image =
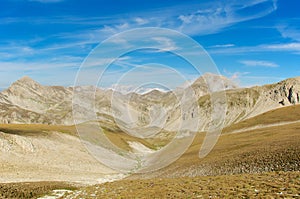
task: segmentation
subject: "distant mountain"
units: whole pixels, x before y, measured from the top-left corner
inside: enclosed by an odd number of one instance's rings
[[[111,90],[104,90],[90,86],[86,87],[80,87],[42,86],[37,82],[28,77],[24,77],[14,83],[7,89],[0,93],[0,123],[37,123],[70,125],[74,123],[72,111],[75,109],[77,113],[75,118],[77,122],[84,122],[94,118],[94,109],[98,120],[105,121],[111,124],[117,122],[127,128],[150,128],[163,126],[166,130],[173,131],[178,129],[182,117],[180,104],[180,100],[186,88],[178,88],[173,91],[166,92],[162,92],[158,90],[153,90],[144,94],[132,93],[124,94]],[[192,83],[190,86],[193,90],[199,105],[199,118],[201,118],[199,130],[204,130],[210,125],[211,109],[211,99],[209,94],[221,92],[222,88],[226,89],[226,100],[227,108],[225,122],[225,126],[252,117],[270,110],[299,103],[300,87],[300,77],[288,79],[275,84],[260,86],[249,88],[239,88],[227,78],[222,76],[211,74],[205,74]],[[79,90],[76,100],[73,101],[73,90]],[[191,110],[185,117],[190,117],[194,114]]]
[[[9,115],[7,111],[4,118],[1,114],[2,122],[11,123],[55,123],[70,123],[70,120],[64,115],[68,114],[70,118],[72,115],[70,110],[71,106],[70,101],[71,103],[73,89],[59,86],[43,86],[35,81],[28,77],[24,77],[19,80],[15,82],[7,89],[1,92],[0,99],[1,104],[0,105],[2,107],[14,107],[12,111],[10,108]],[[69,113],[64,113],[63,119],[61,113],[64,112],[66,111]]]

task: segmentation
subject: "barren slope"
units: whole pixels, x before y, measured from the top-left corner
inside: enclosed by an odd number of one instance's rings
[[[0,178],[0,182],[34,181],[76,181],[86,183],[94,183],[105,176],[107,174],[114,174],[115,172],[107,168],[94,159],[87,151],[75,134],[74,127],[39,125],[0,125],[0,169],[1,173]]]

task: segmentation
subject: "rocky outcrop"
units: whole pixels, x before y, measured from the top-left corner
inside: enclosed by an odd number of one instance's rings
[[[298,101],[297,97],[298,93],[295,93],[294,88],[294,86],[290,86],[292,87],[289,89],[288,99],[291,104],[296,104]]]
[[[280,96],[282,99],[279,103],[284,106],[287,105],[291,104],[294,105],[300,103],[299,94],[300,96],[300,89],[299,82],[295,81],[298,79],[289,79],[282,82],[282,84],[283,84],[278,91],[277,94],[280,94]]]

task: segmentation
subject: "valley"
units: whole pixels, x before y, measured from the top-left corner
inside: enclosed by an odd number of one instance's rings
[[[89,122],[74,124],[61,120],[56,124],[48,124],[48,119],[37,120],[33,119],[27,123],[21,123],[32,113],[41,114],[46,118],[51,118],[63,109],[51,107],[45,110],[40,109],[32,110],[25,109],[25,104],[30,102],[22,99],[23,104],[12,104],[13,98],[15,103],[21,101],[16,99],[21,96],[8,97],[8,91],[3,95],[7,100],[2,100],[2,105],[9,103],[6,107],[14,106],[15,119],[0,125],[0,183],[0,198],[11,198],[15,197],[34,198],[52,194],[53,190],[60,189],[70,190],[63,193],[63,198],[109,198],[113,196],[124,197],[129,194],[133,197],[170,198],[188,196],[192,198],[206,198],[210,196],[218,198],[240,196],[241,198],[250,196],[255,197],[263,196],[293,198],[299,197],[300,143],[300,106],[296,100],[295,105],[289,102],[289,95],[282,88],[288,86],[299,87],[299,78],[282,81],[273,85],[241,89],[237,88],[226,90],[227,108],[225,122],[225,127],[212,151],[205,158],[199,158],[199,152],[206,134],[208,120],[201,121],[202,127],[198,130],[192,143],[180,158],[170,165],[155,171],[144,173],[123,173],[110,168],[99,162],[82,142],[82,138],[77,132],[78,127],[88,130]],[[139,138],[126,133],[126,118],[121,123],[114,120],[114,115],[108,112],[110,105],[102,99],[102,103],[107,104],[106,109],[97,108],[99,119],[91,122],[101,126],[103,133],[112,144],[125,152],[143,155],[160,149],[167,145],[175,137],[174,127],[180,116],[173,110],[160,133],[148,138]],[[139,96],[133,93],[121,98],[133,97],[129,104],[139,104],[156,105],[161,101],[148,94]],[[211,104],[209,95],[204,95],[199,96],[198,102],[200,107],[199,114],[208,116]],[[168,108],[175,104],[171,93],[161,93],[162,100],[166,98],[164,107]],[[145,128],[143,123],[134,128],[148,130],[154,127],[151,123]],[[147,108],[143,109],[134,105],[147,116]],[[93,134],[87,134],[86,140],[93,140]],[[286,103],[284,107],[280,102],[283,98]],[[26,111],[25,115],[19,115],[20,111]],[[65,99],[71,100],[70,96],[64,96]],[[21,86],[28,88],[28,83]],[[134,114],[137,110],[130,109]],[[39,103],[43,104],[41,99]]]

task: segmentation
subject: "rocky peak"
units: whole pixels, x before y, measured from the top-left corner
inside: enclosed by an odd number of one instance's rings
[[[277,84],[279,86],[275,86],[274,88],[274,92],[276,96],[272,97],[275,99],[280,98],[279,104],[284,105],[295,104],[293,105],[300,103],[300,77],[295,77],[297,78],[292,78],[285,80],[282,81]]]
[[[39,83],[27,76],[25,76],[20,79],[16,81],[16,82],[20,84],[27,85],[33,88],[34,87],[40,87],[41,85]]]
[[[224,87],[225,91],[227,89],[231,89],[238,88],[237,84],[231,80],[224,76],[210,73],[205,73],[205,74],[196,80],[193,84],[194,86],[198,85],[207,86],[211,92],[214,92],[222,90]],[[203,85],[204,84],[206,85]]]
[[[11,84],[11,85],[8,90],[9,91],[13,92],[14,91],[19,91],[20,87],[24,89],[25,88],[30,90],[34,89],[32,90],[37,90],[41,88],[42,86],[40,84],[29,77],[27,76],[25,76],[15,82]]]
[[[194,90],[196,94],[196,97],[199,97],[208,94],[212,92],[216,92],[221,91],[225,89],[225,90],[238,88],[237,84],[236,84],[231,80],[224,76],[210,73],[206,73],[194,81],[191,85],[191,86]]]

